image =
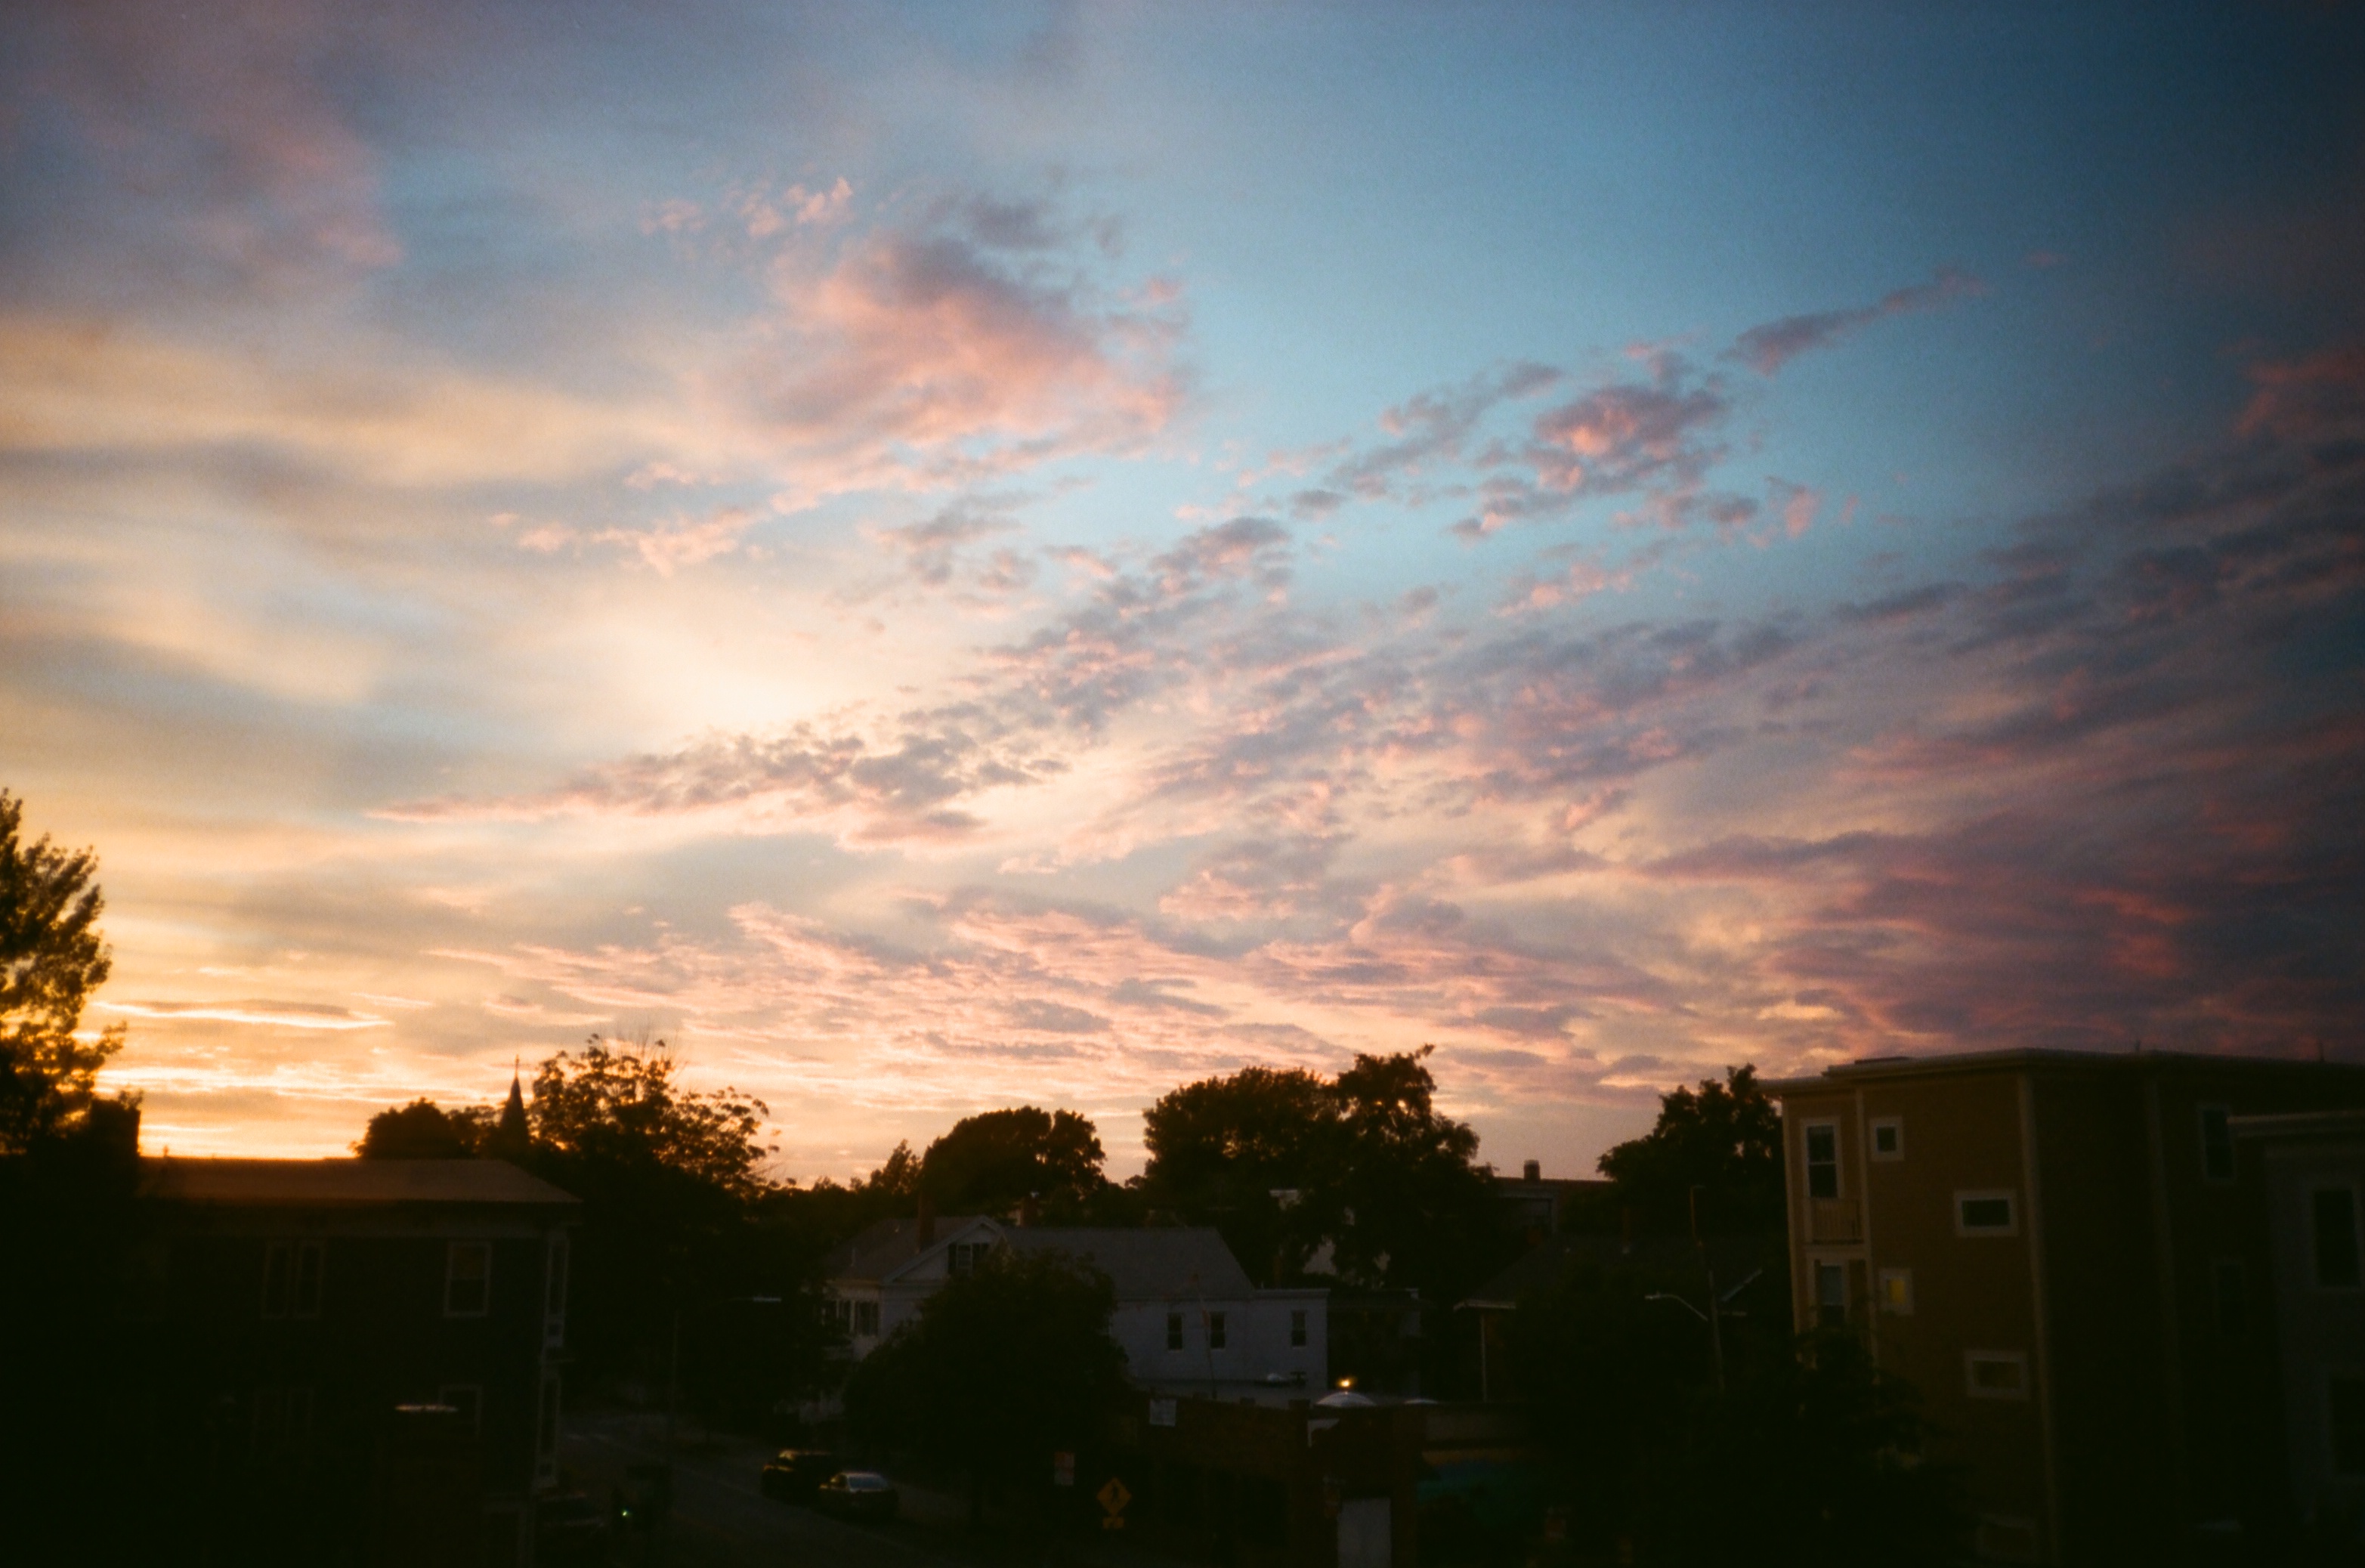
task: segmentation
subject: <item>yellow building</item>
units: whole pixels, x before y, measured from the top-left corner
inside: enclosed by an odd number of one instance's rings
[[[1799,1327],[1848,1327],[1867,1337],[1881,1365],[1921,1391],[1932,1460],[1962,1465],[1980,1519],[1976,1546],[1988,1560],[2066,1563],[2170,1562],[2288,1525],[2291,1512],[2270,1314],[2264,1304],[2271,1284],[2263,1203],[2239,1177],[2231,1120],[2240,1116],[2365,1105],[2365,1068],[2140,1052],[2119,1056],[2018,1050],[1926,1058],[1870,1058],[1766,1086],[1783,1104],[1793,1312]]]

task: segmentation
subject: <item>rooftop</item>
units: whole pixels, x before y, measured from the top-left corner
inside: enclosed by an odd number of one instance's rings
[[[249,1206],[332,1207],[390,1204],[575,1205],[578,1199],[512,1165],[494,1159],[144,1159],[144,1188],[150,1195],[179,1203]]]
[[[1239,1299],[1253,1294],[1253,1283],[1216,1230],[1206,1227],[1160,1227],[1138,1229],[1077,1227],[1014,1227],[1004,1230],[1003,1240],[1016,1251],[1034,1253],[1055,1251],[1069,1253],[1108,1276],[1120,1301],[1178,1300],[1196,1296]]]
[[[933,1236],[926,1248],[918,1241],[919,1221],[916,1217],[888,1218],[874,1223],[828,1254],[822,1272],[828,1278],[881,1280],[936,1244],[949,1241],[958,1231],[976,1223],[980,1215],[945,1215],[935,1218]]]
[[[1831,1066],[1819,1075],[1767,1081],[1763,1087],[1770,1097],[1813,1092],[1840,1085],[1903,1078],[1982,1072],[2051,1070],[2136,1073],[2198,1070],[2278,1077],[2331,1074],[2365,1078],[2365,1065],[2292,1058],[2263,1058],[2134,1049],[2118,1053],[2033,1048],[1978,1051],[1917,1057],[1900,1055],[1866,1058]]]

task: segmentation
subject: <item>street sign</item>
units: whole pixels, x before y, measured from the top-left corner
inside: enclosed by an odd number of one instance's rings
[[[1106,1513],[1101,1524],[1104,1530],[1121,1530],[1125,1525],[1123,1513],[1133,1495],[1119,1477],[1112,1476],[1095,1495]]]

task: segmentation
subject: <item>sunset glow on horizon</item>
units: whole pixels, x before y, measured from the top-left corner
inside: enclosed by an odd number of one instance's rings
[[[1140,1168],[1140,1109],[1171,1086],[1254,1062],[1318,1069],[1431,1042],[1441,1098],[1496,1164],[1572,1177],[1648,1123],[1660,1091],[1744,1061],[1784,1075],[1864,1055],[2029,1046],[2365,1058],[2365,15],[2358,7],[1883,13],[1855,7],[952,6],[884,9],[284,5],[24,8],[0,25],[0,774],[32,833],[98,850],[116,969],[84,1023],[130,1028],[107,1082],[145,1092],[144,1146],[185,1154],[339,1154],[387,1104],[496,1100],[512,1070],[599,1033],[671,1041],[693,1082],[765,1098],[782,1176],[846,1178],[983,1108],[1033,1103],[1093,1116],[1118,1177]]]

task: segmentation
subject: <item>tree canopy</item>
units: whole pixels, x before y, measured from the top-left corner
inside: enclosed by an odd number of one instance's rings
[[[467,1106],[449,1111],[422,1097],[407,1105],[380,1111],[370,1118],[362,1139],[353,1146],[355,1153],[363,1159],[460,1159],[479,1155],[493,1126],[493,1114],[488,1106]]]
[[[974,1482],[1003,1486],[1048,1477],[1053,1451],[1079,1448],[1125,1389],[1125,1353],[1108,1332],[1115,1295],[1106,1277],[1060,1252],[1017,1254],[997,1248],[972,1274],[950,1281],[921,1305],[920,1313],[858,1364],[845,1394],[849,1420],[867,1439],[966,1471]]]
[[[1077,1208],[1106,1184],[1103,1172],[1104,1154],[1093,1122],[1075,1112],[1024,1106],[987,1112],[964,1118],[929,1145],[918,1166],[918,1187],[942,1212],[1003,1212],[1034,1196],[1055,1210]]]
[[[1444,1300],[1502,1259],[1502,1215],[1489,1173],[1473,1163],[1478,1140],[1473,1129],[1438,1111],[1426,1046],[1417,1052],[1357,1056],[1350,1068],[1330,1080],[1302,1070],[1256,1067],[1180,1087],[1162,1097],[1144,1114],[1149,1159],[1142,1182],[1147,1200],[1195,1223],[1216,1224],[1251,1274],[1280,1280],[1301,1279],[1327,1244],[1336,1274],[1357,1286],[1418,1289]]]
[[[1658,1118],[1651,1133],[1610,1148],[1600,1157],[1597,1168],[1617,1185],[1620,1200],[1653,1225],[1669,1227],[1684,1223],[1692,1187],[1701,1188],[1701,1224],[1716,1229],[1752,1229],[1780,1223],[1783,1214],[1782,1131],[1778,1111],[1759,1084],[1753,1065],[1727,1069],[1725,1081],[1703,1080],[1696,1090],[1680,1086],[1662,1096]]]
[[[84,1003],[111,970],[111,955],[95,923],[104,906],[93,852],[60,850],[47,835],[28,845],[21,837],[22,801],[0,790],[0,1152],[21,1151],[40,1138],[56,1135],[87,1112],[97,1097],[96,1074],[124,1044],[123,1025],[110,1025],[94,1041],[77,1037]]]
[[[614,1163],[658,1165],[739,1196],[754,1196],[764,1185],[757,1170],[768,1150],[756,1141],[769,1107],[732,1089],[693,1092],[676,1084],[678,1058],[662,1040],[648,1047],[614,1045],[594,1035],[579,1053],[559,1052],[539,1065],[532,1087],[531,1120],[535,1141],[565,1155]]]

